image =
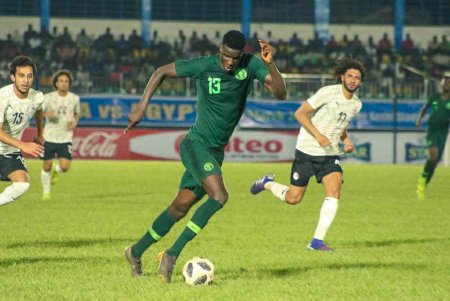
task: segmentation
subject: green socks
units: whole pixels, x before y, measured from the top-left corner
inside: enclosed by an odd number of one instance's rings
[[[145,251],[150,247],[150,245],[158,241],[159,240],[170,231],[171,227],[175,224],[176,220],[166,209],[155,219],[152,226],[137,243],[132,246],[131,254],[135,257],[140,258]]]
[[[427,185],[430,181],[434,173],[437,163],[436,161],[427,160],[425,165],[424,170],[422,174],[422,177],[426,178],[426,183]]]
[[[219,210],[224,206],[216,200],[210,198],[198,208],[184,230],[179,237],[172,247],[168,249],[167,253],[172,256],[178,257],[181,252],[188,242],[194,238],[206,225],[211,217]]]

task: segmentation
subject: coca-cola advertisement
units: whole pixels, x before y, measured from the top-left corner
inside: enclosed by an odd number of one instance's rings
[[[93,128],[79,128],[74,131],[72,155],[74,159],[99,159],[106,160],[110,159],[119,160],[180,160],[179,146],[188,130],[135,129],[126,133],[121,129]],[[231,138],[225,149],[226,159],[232,161],[290,161],[293,157],[297,132],[291,131],[236,131]],[[36,129],[30,128],[25,131],[23,141],[31,141],[36,134]]]
[[[119,133],[115,130],[89,130],[79,129],[74,136],[72,148],[74,150],[72,155],[76,158],[81,158],[92,159],[96,158],[107,159],[126,158],[128,154],[127,148],[128,142],[128,138]]]

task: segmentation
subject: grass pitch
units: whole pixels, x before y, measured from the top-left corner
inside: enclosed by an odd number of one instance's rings
[[[305,248],[314,232],[323,198],[322,187],[312,180],[302,204],[289,206],[274,198],[269,191],[254,197],[248,192],[251,182],[268,171],[274,172],[279,182],[288,183],[290,164],[240,164],[224,162],[224,176],[230,195],[229,203],[212,218],[209,225],[183,250],[174,273],[174,282],[169,285],[161,283],[157,275],[156,253],[171,245],[181,232],[193,212],[174,226],[171,232],[143,255],[145,278],[132,278],[123,256],[124,248],[141,237],[154,219],[174,197],[183,168],[179,162],[124,162],[74,161],[72,171],[61,176],[50,201],[41,201],[40,169],[41,161],[27,160],[33,187],[17,202],[0,208],[0,300],[305,300],[450,300],[450,217],[450,168],[439,166],[427,192],[427,200],[417,200],[414,186],[423,166],[400,166],[344,165],[345,180],[337,216],[326,238],[327,243],[336,249],[332,254],[309,251]],[[183,283],[181,272],[184,262],[194,256],[208,257],[216,266],[216,277],[213,285],[205,287],[190,287]],[[0,182],[1,191],[9,184]]]

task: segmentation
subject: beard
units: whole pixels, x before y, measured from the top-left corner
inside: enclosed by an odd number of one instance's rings
[[[345,82],[343,82],[343,85],[346,90],[350,93],[354,93],[359,87],[358,85],[356,88],[352,89],[349,88]]]
[[[17,91],[23,95],[27,95],[31,87],[29,87],[24,89],[16,84],[14,84],[16,88]]]

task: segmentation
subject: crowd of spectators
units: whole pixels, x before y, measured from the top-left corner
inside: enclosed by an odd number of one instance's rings
[[[108,75],[107,82],[102,86],[103,92],[139,93],[143,90],[150,74],[158,67],[177,59],[217,53],[223,33],[217,31],[211,38],[204,34],[200,37],[194,30],[189,37],[180,29],[177,38],[173,43],[159,38],[158,31],[154,31],[150,45],[145,45],[140,35],[134,30],[127,37],[123,34],[115,38],[109,27],[105,32],[97,37],[90,36],[83,28],[74,38],[68,28],[64,27],[60,33],[58,27],[53,27],[51,32],[37,32],[30,24],[24,33],[15,32],[7,35],[6,39],[0,41],[0,80],[8,78],[8,64],[15,55],[26,54],[35,58],[39,65],[39,84],[41,88],[51,87],[51,76],[57,70],[63,68],[71,70],[75,75],[77,85],[90,82],[82,79]],[[280,72],[299,74],[328,74],[336,58],[343,56],[352,56],[362,61],[367,68],[369,79],[389,78],[394,75],[395,63],[406,64],[425,71],[432,76],[438,76],[450,63],[450,43],[445,35],[439,37],[434,35],[426,48],[418,48],[409,34],[406,35],[400,51],[396,52],[387,32],[378,42],[371,37],[366,41],[361,41],[357,35],[351,38],[345,35],[339,38],[332,36],[326,44],[316,36],[308,41],[301,40],[295,32],[289,40],[274,39],[270,31],[263,35],[276,49],[275,59]],[[254,33],[247,43],[245,51],[259,54],[258,33]],[[114,91],[110,89],[116,81],[120,81],[124,91]],[[414,78],[415,74],[406,72],[402,75]],[[168,87],[173,90],[178,87]],[[95,91],[94,87],[89,91]]]

